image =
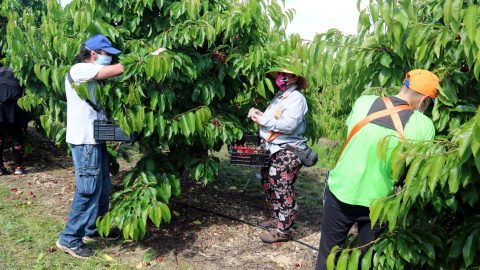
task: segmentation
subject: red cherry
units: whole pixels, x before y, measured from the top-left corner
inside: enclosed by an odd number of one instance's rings
[[[105,267],[108,268],[110,267],[110,264],[105,264]]]
[[[205,160],[201,159],[201,162],[204,163],[204,161]]]
[[[236,107],[239,109],[242,107],[239,105]]]
[[[213,121],[213,124],[216,124],[216,121]]]
[[[258,104],[259,102],[257,99],[256,103]]]
[[[143,244],[146,248],[148,246],[147,243],[143,243]]]
[[[219,54],[219,52],[217,51],[213,53],[214,56],[218,56]]]
[[[234,38],[239,39],[239,37],[237,36]]]
[[[13,192],[17,192],[17,189],[16,188],[12,188],[11,191]]]
[[[30,192],[29,195],[33,195],[33,192]]]
[[[224,59],[222,61],[224,64],[226,60]]]
[[[225,116],[222,116],[222,119],[225,119]]]
[[[220,128],[221,127],[217,126],[218,130],[220,130]]]
[[[134,247],[133,249],[132,247],[131,251],[135,251]]]
[[[160,257],[158,258],[158,262],[162,262],[163,259]]]
[[[136,186],[132,189],[135,190],[139,187]]]
[[[298,263],[296,263],[295,266],[298,267],[301,265]]]
[[[455,39],[457,40],[461,39],[460,35],[457,34]]]

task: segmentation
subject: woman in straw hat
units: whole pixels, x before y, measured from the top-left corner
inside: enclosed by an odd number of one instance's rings
[[[270,73],[276,80],[276,84],[280,89],[266,110],[262,112],[252,107],[247,116],[260,126],[260,135],[266,142],[266,146],[271,154],[268,163],[268,167],[261,168],[261,181],[267,201],[274,207],[269,219],[259,221],[259,225],[277,229],[262,234],[260,237],[263,242],[270,243],[289,240],[297,213],[297,205],[294,192],[295,182],[302,165],[299,159],[294,152],[294,148],[307,149],[307,139],[303,137],[306,127],[305,115],[308,110],[306,99],[299,90],[309,88],[309,81],[303,76],[297,76],[291,70],[283,69],[279,71]]]

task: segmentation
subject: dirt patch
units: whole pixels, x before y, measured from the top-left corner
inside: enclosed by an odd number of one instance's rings
[[[115,258],[111,265],[118,265],[122,268],[134,268],[140,265],[146,267],[142,260],[147,250],[153,255],[149,267],[162,269],[313,269],[316,259],[317,251],[303,244],[293,241],[274,244],[263,244],[258,236],[266,230],[254,226],[258,220],[266,217],[270,210],[265,203],[258,179],[254,175],[246,191],[241,190],[245,183],[235,185],[228,181],[219,180],[206,186],[186,177],[181,177],[182,192],[180,196],[172,199],[169,206],[173,216],[170,224],[162,223],[159,229],[149,222],[145,238],[139,241],[121,240],[114,242],[97,242],[89,245],[100,250],[100,255],[105,254]],[[68,156],[66,147],[59,148],[49,141],[30,130],[32,141],[32,154],[24,159],[25,174],[20,176],[9,173],[0,177],[5,187],[18,189],[14,199],[21,200],[26,204],[33,206],[60,222],[65,222],[75,190],[74,169],[72,159]],[[292,236],[297,240],[318,249],[320,234],[321,206],[306,208],[300,203],[297,223]],[[112,178],[113,192],[122,189],[122,177],[133,165],[122,161],[120,168],[121,172]],[[5,161],[11,160],[6,150]],[[13,166],[10,162],[6,162],[6,166]],[[163,258],[160,263],[157,258]]]

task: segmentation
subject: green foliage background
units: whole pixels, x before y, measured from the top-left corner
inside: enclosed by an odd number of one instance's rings
[[[373,263],[375,269],[471,269],[479,267],[480,223],[478,202],[480,159],[480,118],[479,107],[480,39],[478,1],[468,0],[415,1],[371,0],[366,8],[359,9],[358,35],[346,35],[335,29],[316,36],[313,42],[303,42],[297,34],[286,38],[284,28],[293,19],[293,11],[282,12],[281,3],[273,0],[229,1],[152,1],[74,1],[63,10],[55,1],[34,1],[29,4],[16,0],[2,2],[2,14],[9,19],[2,52],[8,56],[3,62],[12,66],[28,91],[19,104],[33,114],[38,128],[59,143],[65,142],[65,123],[64,78],[81,44],[95,33],[105,34],[123,53],[119,59],[126,71],[120,79],[109,81],[105,88],[97,90],[96,97],[127,132],[139,132],[144,156],[125,178],[125,190],[113,195],[112,211],[98,223],[101,231],[106,233],[114,221],[122,229],[126,238],[142,238],[148,217],[159,227],[160,220],[169,221],[168,198],[180,193],[177,177],[186,169],[198,181],[209,182],[218,174],[218,160],[210,154],[241,135],[241,131],[256,128],[245,117],[251,105],[264,109],[275,90],[267,72],[283,66],[308,77],[312,85],[305,93],[310,107],[307,136],[316,142],[320,136],[343,141],[346,136],[344,121],[356,99],[362,94],[391,95],[398,91],[407,71],[417,68],[432,70],[442,79],[439,95],[432,110],[426,112],[433,120],[438,133],[434,142],[400,142],[388,161],[386,152],[391,136],[380,141],[377,150],[379,158],[391,163],[394,176],[397,181],[407,164],[406,179],[392,196],[371,203],[371,220],[388,224],[388,230],[360,260],[360,248],[346,246],[332,252],[327,265],[333,270],[335,251],[339,256],[337,269],[367,268]],[[148,54],[159,46],[171,49],[157,57]],[[115,158],[122,154],[121,148],[112,151],[112,173],[117,167]],[[324,155],[338,156],[338,150]],[[79,86],[78,93],[83,97],[85,92]]]

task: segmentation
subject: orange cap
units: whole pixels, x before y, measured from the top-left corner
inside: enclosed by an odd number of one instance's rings
[[[436,75],[429,71],[420,69],[416,69],[407,73],[404,81],[404,85],[417,92],[435,99],[438,93],[438,86],[441,80]],[[405,80],[410,77],[410,81]]]

